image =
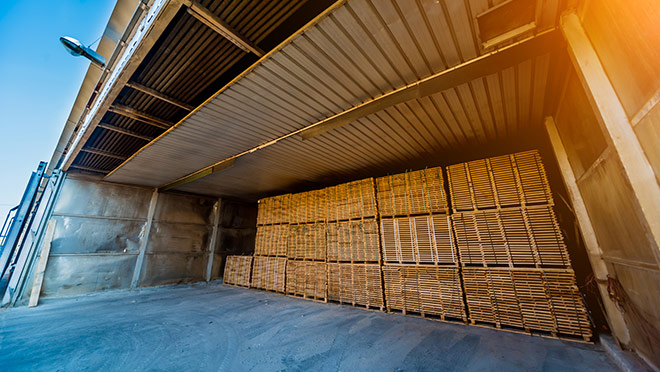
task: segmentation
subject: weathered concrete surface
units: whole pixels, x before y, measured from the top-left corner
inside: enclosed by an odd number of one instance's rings
[[[600,346],[574,343],[369,311],[331,304],[316,303],[258,291],[222,286],[215,282],[208,285],[202,284],[142,289],[135,292],[116,291],[75,298],[48,299],[37,308],[16,308],[0,312],[0,366],[3,371],[249,371],[316,371],[320,370],[433,371],[610,371],[616,368]]]

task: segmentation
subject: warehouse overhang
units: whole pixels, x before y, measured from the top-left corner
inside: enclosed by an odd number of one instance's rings
[[[563,41],[555,28],[559,8],[546,1],[537,12],[534,29],[515,34],[495,45],[491,40],[482,40],[476,15],[492,11],[473,2],[467,4],[351,1],[336,3],[220,90],[210,99],[112,171],[105,180],[213,195],[231,196],[252,199],[277,191],[288,191],[303,184],[310,186],[387,172],[435,154],[517,136],[532,127],[541,127],[549,75],[556,64],[553,60]],[[218,165],[229,161],[236,163],[218,173]]]

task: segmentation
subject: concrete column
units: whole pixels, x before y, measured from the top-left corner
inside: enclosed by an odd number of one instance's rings
[[[151,199],[148,211],[147,219],[145,227],[142,238],[140,241],[139,251],[131,284],[132,289],[137,287],[142,270],[145,255],[147,246],[149,241],[149,238],[158,198],[158,189],[154,189]]]

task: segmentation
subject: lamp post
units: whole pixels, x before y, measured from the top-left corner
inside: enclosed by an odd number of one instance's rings
[[[102,68],[105,68],[105,58],[90,48],[83,45],[81,42],[74,38],[66,36],[60,37],[60,41],[69,53],[74,56],[82,56],[90,60],[94,64]]]

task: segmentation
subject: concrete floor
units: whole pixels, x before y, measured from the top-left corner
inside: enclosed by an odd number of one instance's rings
[[[617,369],[600,346],[561,341],[363,310],[339,305],[317,303],[259,291],[223,286],[217,283],[143,289],[135,292],[114,292],[74,298],[46,300],[36,308],[19,308],[0,311],[0,370],[5,371],[297,371],[339,370],[416,371],[608,371]]]

